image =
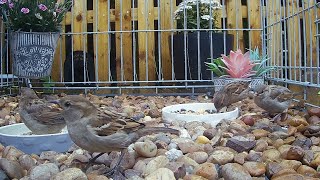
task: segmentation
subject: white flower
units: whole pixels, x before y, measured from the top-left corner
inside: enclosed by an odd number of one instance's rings
[[[210,15],[205,15],[201,16],[201,19],[208,20],[208,22],[211,18],[212,19]]]
[[[53,11],[53,15],[55,18],[57,13],[55,11],[54,13]]]
[[[41,13],[36,13],[35,15],[38,19],[42,20],[43,17],[39,14]]]

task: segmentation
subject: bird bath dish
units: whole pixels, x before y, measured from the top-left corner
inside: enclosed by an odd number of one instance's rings
[[[239,115],[239,110],[240,109],[236,108],[234,110],[222,113],[213,113],[217,111],[216,110],[214,103],[191,103],[187,104],[180,104],[164,107],[162,110],[162,117],[165,122],[180,121],[184,121],[188,122],[195,121],[200,121],[208,123],[212,125],[212,126],[216,126],[220,121],[224,119],[228,120],[232,120],[236,119]],[[180,112],[183,111],[182,113]]]
[[[65,127],[61,133],[53,134],[33,135],[30,130],[26,127],[24,123],[15,124],[1,127],[0,128],[0,143],[6,146],[13,146],[19,149],[28,154],[41,154],[41,152],[46,151],[65,152],[70,148],[73,143]]]

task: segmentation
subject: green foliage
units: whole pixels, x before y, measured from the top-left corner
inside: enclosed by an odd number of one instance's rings
[[[61,30],[61,23],[65,15],[72,6],[72,0],[66,0],[61,3],[57,3],[57,0],[0,0],[0,7],[3,17],[4,22],[9,29],[13,31],[38,32],[57,32]]]
[[[199,28],[202,29],[210,29],[211,27],[214,29],[218,29],[217,24],[218,19],[219,21],[219,14],[218,12],[221,8],[222,7],[219,1],[213,0],[184,0],[179,4],[178,8],[174,13],[174,17],[177,21],[177,27],[180,29],[185,29],[184,26],[184,22],[186,18],[186,29],[196,29],[198,28],[197,23],[199,18]]]
[[[221,76],[227,75],[227,71],[226,73],[225,68],[226,67],[221,58],[216,58],[218,59],[213,59],[213,61],[211,63],[205,62],[207,67],[208,67],[208,70],[212,71],[215,75],[220,77]]]
[[[267,66],[267,60],[269,59],[268,56],[264,56],[260,55],[259,50],[257,47],[253,50],[249,49],[250,53],[250,59],[253,63],[257,64],[253,67],[253,71],[255,71],[256,72],[254,76],[255,77],[260,77],[267,73],[268,72],[275,69],[274,67]]]

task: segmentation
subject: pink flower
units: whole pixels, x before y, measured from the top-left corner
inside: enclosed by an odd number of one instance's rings
[[[57,13],[61,13],[63,11],[61,9],[57,8],[56,11]]]
[[[0,0],[0,4],[3,4],[7,3],[7,0]]]
[[[21,8],[21,12],[25,14],[27,14],[31,11],[27,8]]]
[[[11,10],[14,6],[14,4],[13,3],[9,3],[9,7]]]
[[[40,10],[45,11],[48,9],[44,4],[39,4],[38,6]]]

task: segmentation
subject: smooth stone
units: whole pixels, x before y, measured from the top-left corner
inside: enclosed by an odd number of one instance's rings
[[[71,168],[67,169],[63,171],[58,173],[52,178],[49,180],[86,180],[88,179],[85,173],[83,173],[80,169],[76,168]]]
[[[286,159],[291,160],[296,160],[301,161],[303,158],[304,154],[304,150],[300,147],[296,146],[292,146],[287,153]]]
[[[268,147],[268,145],[267,141],[263,140],[258,140],[255,147],[253,149],[254,151],[261,152],[265,151]]]
[[[281,146],[278,148],[279,153],[280,151],[281,156],[283,159],[287,159],[287,156],[288,152],[292,146],[293,145],[287,145],[285,144]]]
[[[134,177],[135,176],[139,176],[137,177],[141,176],[142,172],[143,171],[139,171],[132,169],[128,169],[126,170],[125,170],[124,174],[126,178]]]
[[[308,120],[308,123],[313,125],[318,124],[320,123],[320,118],[317,116],[314,115],[312,116],[309,118],[308,118],[307,122]]]
[[[284,139],[288,137],[289,135],[286,133],[282,131],[276,131],[271,133],[267,136],[272,140],[283,139]]]
[[[270,178],[275,174],[282,170],[283,169],[279,163],[275,162],[269,162],[268,164],[267,162],[266,169],[266,175]]]
[[[293,136],[291,136],[285,139],[284,140],[284,144],[291,144],[295,141],[295,137]]]
[[[144,170],[143,169],[143,174],[146,175],[148,175],[160,168],[162,168],[166,166],[169,162],[168,158],[164,156],[159,156],[154,158],[148,163],[147,164]]]
[[[205,136],[198,136],[195,142],[199,144],[206,144],[210,143],[210,140]]]
[[[53,163],[47,163],[45,164],[41,164],[31,169],[30,176],[30,180],[48,180],[52,177],[59,173],[59,169],[57,165]]]
[[[199,144],[192,142],[191,143],[189,142],[185,143],[179,143],[178,145],[179,149],[183,152],[183,154],[195,152],[200,151],[204,151],[204,146],[203,144]]]
[[[213,128],[212,128],[205,130],[203,134],[203,136],[204,136],[211,140],[216,134],[217,132],[217,130]]]
[[[9,146],[5,147],[2,153],[2,157],[7,159],[14,160],[14,159],[17,160],[20,156],[24,154],[22,151],[12,146]]]
[[[312,161],[313,161],[314,157],[314,155],[313,151],[309,150],[306,150],[302,160],[302,163],[306,165],[310,166]]]
[[[194,173],[195,174],[203,177],[208,179],[209,180],[217,180],[218,178],[218,173],[214,164],[212,163],[204,163],[202,164],[201,164],[195,168]]]
[[[290,145],[295,146],[297,146],[302,148],[302,149],[306,150],[310,149],[311,145],[312,147],[312,143],[311,139],[303,137],[299,137]]]
[[[199,165],[197,162],[190,158],[186,156],[184,156],[180,157],[178,160],[177,158],[177,162],[182,162],[187,166],[191,166],[195,167]]]
[[[9,160],[4,158],[0,158],[0,167],[6,174],[9,178],[13,179],[15,178],[19,179],[23,177],[24,175],[23,170],[19,163],[16,161]]]
[[[149,141],[145,142],[137,142],[134,144],[134,148],[137,153],[138,154],[143,157],[154,157],[157,153],[157,147],[153,142]]]
[[[40,159],[43,160],[47,160],[51,161],[55,159],[55,157],[59,154],[57,152],[53,151],[45,151],[40,154]],[[74,152],[76,152],[75,150]]]
[[[207,161],[207,162],[211,162],[216,164],[223,165],[233,161],[234,157],[234,154],[232,152],[223,150],[215,150],[209,157]]]
[[[269,161],[267,160],[272,161],[278,161],[280,159],[280,155],[281,155],[279,151],[275,149],[269,149],[265,151],[262,153],[262,160],[265,161]]]
[[[244,151],[248,151],[252,149],[256,145],[256,141],[253,141],[249,140],[246,138],[239,136],[235,137],[233,137],[228,140],[226,144],[226,146],[231,148],[238,152],[239,153]]]
[[[208,179],[201,176],[196,175],[192,174],[188,175],[187,175],[182,179],[185,180],[208,180]]]
[[[195,152],[187,154],[187,156],[194,160],[198,163],[201,164],[207,161],[208,157],[209,157],[207,153],[205,152]]]
[[[94,174],[88,174],[87,176],[88,180],[108,180],[110,179],[106,177],[106,176]]]
[[[305,176],[314,177],[319,177],[319,175],[317,171],[313,168],[305,165],[302,165],[296,170],[297,172],[298,173]]]
[[[280,166],[284,169],[292,169],[296,170],[303,164],[299,161],[293,160],[284,160],[280,162]]]
[[[225,180],[251,180],[252,178],[248,171],[242,166],[236,163],[229,163],[224,165],[223,164],[221,171],[222,176],[224,179]]]
[[[270,132],[263,129],[256,129],[250,132],[255,136],[256,141],[257,140],[263,137],[267,137]]]
[[[158,169],[154,170],[156,171],[151,172],[151,174],[146,177],[145,180],[154,180],[158,179],[165,180],[171,180],[175,179],[174,173],[169,169],[165,168],[160,168]]]
[[[277,139],[273,142],[275,143],[272,143],[275,148],[277,149],[283,145],[284,143],[283,139]]]
[[[184,155],[183,154],[182,151],[176,149],[172,149],[166,152],[165,153],[166,157],[170,160],[168,161],[174,161],[180,157]]]
[[[186,169],[185,165],[181,162],[170,162],[164,167],[169,169],[173,172],[176,179],[183,178],[186,174]]]
[[[243,164],[245,163],[245,160],[248,154],[249,153],[243,152],[242,153],[236,154],[234,157],[234,162],[235,162],[242,165]]]
[[[10,179],[3,170],[0,170],[0,180],[10,180]]]
[[[21,155],[19,158],[19,162],[22,168],[28,170],[29,170],[34,166],[36,165],[36,161],[29,155],[25,154],[26,155]]]
[[[256,152],[253,150],[251,150],[248,155],[247,155],[245,160],[250,161],[258,162],[262,162],[262,154],[264,153],[260,152]]]
[[[300,180],[303,180],[303,176],[302,175],[298,174],[297,173],[295,170],[291,169],[283,169],[281,170],[277,173],[273,175],[271,179],[273,180],[275,179],[280,180],[290,178],[290,180],[300,179],[301,177],[302,176],[302,179]],[[296,177],[297,175],[298,177],[298,178]]]
[[[308,110],[308,114],[311,116],[315,116],[320,117],[320,108],[312,108]]]
[[[263,175],[266,171],[266,168],[264,164],[259,162],[246,162],[243,164],[243,168],[244,166],[250,174],[252,176],[259,176]]]

